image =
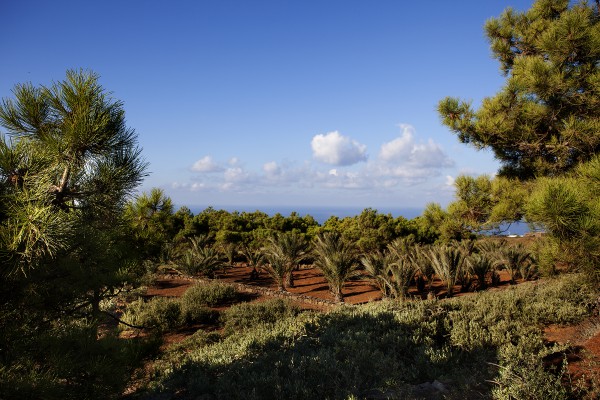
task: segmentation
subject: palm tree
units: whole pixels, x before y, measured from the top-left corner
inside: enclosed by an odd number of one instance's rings
[[[347,280],[358,274],[359,263],[357,261],[354,247],[344,240],[338,232],[326,232],[317,236],[314,243],[315,261],[315,266],[320,269],[328,283],[331,291],[336,301],[343,302],[343,295],[342,291]]]
[[[477,252],[487,254],[491,258],[498,258],[501,250],[506,244],[506,240],[502,239],[503,240],[493,240],[490,239],[486,240],[479,240],[476,244],[476,248]]]
[[[412,252],[415,245],[414,240],[411,238],[402,237],[404,238],[397,238],[387,245],[387,249],[390,253],[396,256],[408,255]]]
[[[258,269],[260,268],[264,261],[265,256],[262,250],[258,249],[246,244],[244,244],[241,249],[241,253],[246,259],[248,266],[252,267],[253,269],[251,273],[251,279],[256,279],[258,276]]]
[[[286,260],[284,256],[280,253],[270,251],[272,252],[267,252],[265,257],[268,262],[261,265],[261,269],[274,279],[277,285],[278,291],[284,291],[286,290],[284,285],[285,277],[288,272],[288,268]]]
[[[200,234],[200,235],[196,235],[192,237],[188,238],[190,248],[194,250],[195,251],[199,251],[199,249],[207,247],[210,245],[210,240],[207,234]]]
[[[368,275],[372,277],[373,281],[384,297],[389,296],[388,285],[389,278],[387,275],[389,264],[389,257],[381,251],[377,251],[373,253],[368,253],[361,258],[361,262],[365,269]]]
[[[494,261],[485,253],[474,253],[466,258],[466,262],[470,273],[477,277],[478,283],[480,289],[485,289],[487,286],[486,278],[489,272],[493,272],[494,268]]]
[[[271,252],[275,252],[284,258],[287,270],[286,277],[286,286],[290,287],[294,287],[293,272],[297,268],[299,264],[306,256],[308,248],[308,245],[304,237],[296,231],[289,231],[291,232],[279,233],[269,239],[269,247]]]
[[[453,296],[453,289],[458,280],[459,274],[463,265],[464,257],[462,251],[456,247],[448,245],[433,246],[429,253],[432,264],[436,272],[436,274],[446,285],[448,298]]]
[[[239,252],[238,249],[238,244],[234,242],[226,242],[220,244],[219,248],[224,256],[227,260],[229,264],[229,266],[233,266],[235,259]]]
[[[196,237],[194,238],[190,238],[190,246],[183,255],[181,262],[183,271],[191,275],[201,273],[209,278],[214,278],[216,271],[224,267],[225,263],[219,252],[212,247],[199,245],[201,239]]]
[[[389,280],[388,286],[394,297],[403,299],[407,297],[410,284],[415,274],[416,270],[415,264],[412,261],[408,256],[404,256],[395,259],[388,265],[388,274],[390,274],[392,279]]]
[[[413,260],[414,246],[412,242],[404,238],[398,238],[388,245],[388,251],[390,262],[388,266],[387,275],[391,275],[388,286],[394,297],[405,298],[408,294],[408,290],[411,282],[416,272],[416,264]]]
[[[533,279],[537,274],[537,263],[536,259],[534,255],[530,253],[530,256],[528,261],[521,264],[519,269],[519,273],[522,279],[527,280]]]
[[[492,267],[490,271],[491,278],[491,282],[492,286],[496,285],[500,283],[500,277],[497,271],[502,265],[502,249],[507,246],[506,239],[498,240],[493,240],[489,239],[487,240],[479,240],[476,245],[476,250],[481,254],[492,260]]]
[[[521,243],[517,245],[507,246],[501,249],[500,254],[501,257],[500,262],[510,275],[510,284],[516,284],[515,280],[520,270],[524,264],[528,263],[532,261],[531,255],[525,248]]]
[[[419,272],[421,277],[424,277],[427,281],[427,291],[431,292],[434,279],[435,271],[433,265],[429,256],[429,247],[419,245],[415,245],[413,251],[410,255],[414,264]]]

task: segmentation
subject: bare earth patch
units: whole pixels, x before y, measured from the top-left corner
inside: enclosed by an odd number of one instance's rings
[[[558,354],[546,361],[559,366],[566,358],[570,378],[573,383],[584,385],[586,387],[595,389],[591,395],[600,397],[600,389],[598,385],[600,382],[600,317],[594,317],[576,325],[564,326],[552,325],[545,327],[544,332],[546,339],[551,343],[557,343],[570,346],[570,350],[565,354]]]

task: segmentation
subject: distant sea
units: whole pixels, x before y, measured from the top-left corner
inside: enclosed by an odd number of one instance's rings
[[[333,216],[341,218],[360,215],[365,208],[344,206],[211,206],[216,210],[225,210],[229,212],[237,211],[240,212],[249,212],[260,211],[272,216],[278,213],[286,217],[295,212],[302,216],[310,215],[321,225],[328,219]],[[423,209],[421,208],[371,207],[381,214],[390,214],[395,218],[401,216],[407,219],[412,219],[422,214]],[[208,207],[196,206],[194,207],[189,207],[194,214],[198,214]]]
[[[311,215],[321,226],[328,219],[333,216],[340,218],[349,217],[360,215],[365,208],[344,206],[211,206],[216,210],[225,210],[229,212],[251,212],[260,211],[272,216],[278,213],[285,217],[289,216],[292,212],[296,212],[301,216]],[[397,207],[371,207],[380,214],[390,214],[395,218],[401,216],[409,220],[421,215],[424,209],[407,207],[403,208]],[[488,234],[515,235],[523,235],[531,231],[527,222],[512,222],[514,223],[501,225],[499,232],[488,232]],[[198,214],[209,206],[194,206],[189,208],[194,214]]]

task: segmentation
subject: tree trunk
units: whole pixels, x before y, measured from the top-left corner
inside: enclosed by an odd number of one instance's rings
[[[293,273],[291,269],[290,271],[286,276],[286,286],[291,288],[295,287]]]
[[[338,290],[340,291],[334,292],[334,297],[335,301],[339,303],[343,303],[344,302],[343,295],[341,290]]]
[[[100,290],[98,289],[94,289],[93,292],[93,296],[91,301],[92,311],[93,326],[96,333],[96,335],[98,331],[98,327],[100,320],[100,315],[101,313],[99,304],[101,299],[100,296]]]
[[[70,175],[71,169],[69,165],[67,165],[64,170],[61,179],[59,186],[59,192],[64,193],[65,190],[67,186]]]

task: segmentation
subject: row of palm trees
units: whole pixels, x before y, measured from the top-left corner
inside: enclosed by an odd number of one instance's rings
[[[385,251],[363,256],[362,263],[366,272],[374,281],[385,297],[398,298],[405,298],[408,294],[409,287],[414,284],[420,293],[433,294],[432,285],[436,277],[442,281],[445,287],[447,297],[453,296],[455,287],[459,285],[462,292],[473,288],[484,289],[499,282],[498,270],[506,270],[513,284],[518,278],[528,280],[536,276],[535,258],[522,244],[508,245],[505,241],[489,240],[455,242],[435,245],[417,245],[402,237],[390,243]]]
[[[310,244],[301,233],[291,231],[276,234],[268,239],[265,246],[261,248],[242,246],[238,249],[227,248],[228,262],[223,258],[224,251],[218,252],[202,237],[193,237],[178,263],[185,272],[191,274],[199,273],[212,278],[217,271],[231,265],[235,254],[242,255],[253,271],[251,276],[257,277],[260,271],[269,275],[276,283],[278,290],[283,291],[294,286],[294,273],[302,262],[309,260],[324,276],[336,301],[343,302],[343,290],[346,283],[355,276],[366,274],[379,289],[384,297],[395,298],[407,298],[410,286],[415,286],[420,293],[433,293],[432,285],[436,277],[443,282],[448,297],[453,296],[455,286],[460,285],[461,292],[472,288],[483,289],[498,282],[498,269],[506,269],[513,284],[517,278],[530,279],[535,275],[535,264],[532,256],[523,245],[508,245],[503,241],[482,240],[457,242],[435,245],[418,245],[405,238],[399,238],[390,243],[384,251],[360,255],[354,245],[337,232],[326,232],[316,237]]]
[[[257,277],[260,271],[269,275],[276,283],[278,290],[283,291],[294,286],[294,278],[293,271],[299,269],[301,263],[310,258],[313,262],[314,266],[320,270],[329,284],[331,293],[337,301],[343,301],[342,291],[345,284],[350,278],[360,273],[360,261],[355,247],[336,232],[327,232],[316,237],[311,246],[302,234],[295,231],[290,231],[282,233],[277,233],[268,239],[264,247],[258,248],[247,245],[242,245],[234,251],[231,247],[223,248],[217,251],[215,247],[210,245],[206,236],[197,236],[190,239],[188,244],[181,253],[176,256],[178,266],[184,272],[191,275],[201,274],[210,278],[214,278],[218,271],[233,263],[233,253],[243,256],[252,271],[251,277]],[[223,256],[227,255],[227,261]]]
[[[358,274],[360,265],[355,250],[350,243],[344,240],[341,235],[335,232],[329,232],[319,235],[315,239],[311,250],[309,244],[300,233],[292,232],[279,233],[269,239],[267,246],[263,249],[244,248],[242,252],[250,266],[255,270],[260,269],[268,274],[276,283],[278,290],[283,291],[287,288],[294,287],[293,271],[298,269],[301,263],[309,257],[313,259],[313,265],[319,269],[329,284],[330,290],[336,301],[343,302],[342,290],[346,282],[352,277]]]

